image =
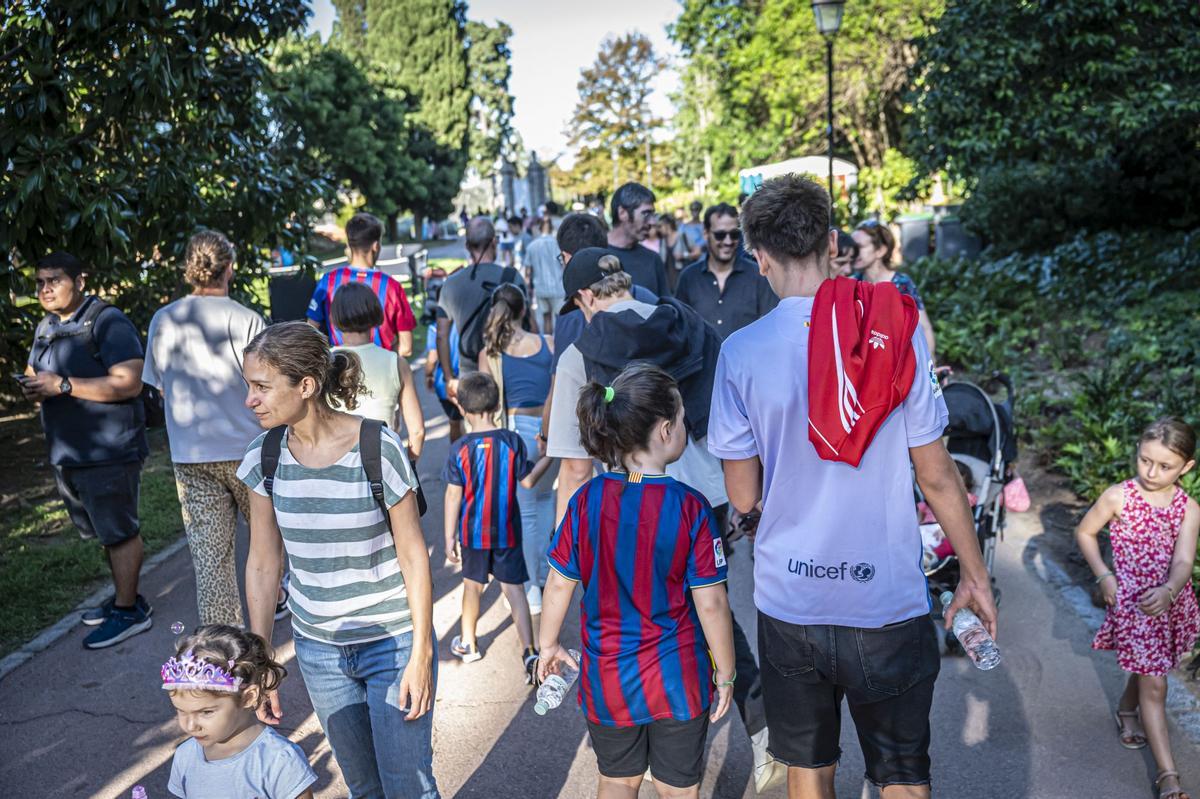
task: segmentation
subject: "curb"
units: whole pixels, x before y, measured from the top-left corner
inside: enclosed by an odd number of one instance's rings
[[[1063,600],[1086,623],[1093,634],[1098,630],[1106,615],[1104,611],[1094,606],[1087,591],[1074,582],[1062,567],[1034,543],[1035,556],[1032,561],[1038,576],[1049,585],[1056,589]],[[1194,746],[1200,747],[1200,701],[1185,682],[1174,674],[1167,674],[1168,688],[1166,707],[1184,734]]]
[[[0,680],[63,637],[79,623],[79,615],[82,611],[98,605],[113,595],[114,590],[110,583],[84,599],[57,622],[41,631],[38,635],[14,652],[0,659]],[[144,577],[159,565],[187,546],[186,535],[181,535],[179,539],[147,560],[142,566],[141,577]]]

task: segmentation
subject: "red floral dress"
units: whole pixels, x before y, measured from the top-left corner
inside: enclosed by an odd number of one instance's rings
[[[1118,663],[1124,671],[1144,675],[1162,676],[1175,667],[1182,655],[1190,651],[1200,633],[1200,610],[1190,582],[1179,591],[1172,606],[1157,617],[1148,616],[1138,608],[1138,601],[1146,590],[1166,582],[1188,499],[1187,494],[1178,487],[1168,507],[1155,507],[1146,500],[1132,479],[1124,483],[1124,503],[1120,516],[1109,525],[1115,573],[1119,582],[1116,604],[1108,609],[1107,615],[1092,644],[1094,649],[1115,649],[1118,654]]]

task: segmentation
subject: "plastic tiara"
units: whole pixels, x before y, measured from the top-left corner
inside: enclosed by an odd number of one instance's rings
[[[162,686],[164,690],[186,689],[235,693],[240,690],[242,678],[232,676],[230,672],[220,666],[194,656],[193,651],[189,649],[180,657],[172,657],[161,667]],[[235,665],[231,659],[228,663],[229,670]]]

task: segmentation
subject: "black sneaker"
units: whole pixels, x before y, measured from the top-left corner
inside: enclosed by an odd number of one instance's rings
[[[523,664],[525,672],[525,681],[527,685],[537,686],[537,669],[539,657],[538,652],[534,647],[526,648],[523,655]]]
[[[136,607],[131,610],[123,610],[114,607],[99,627],[85,638],[83,642],[84,647],[90,649],[99,649],[115,645],[132,636],[150,629],[152,622],[151,616],[140,608]]]
[[[100,625],[111,612],[115,601],[115,597],[110,597],[99,606],[85,611],[81,616],[81,620],[84,625],[91,626]],[[148,616],[152,615],[153,609],[142,595],[138,594],[134,605]]]

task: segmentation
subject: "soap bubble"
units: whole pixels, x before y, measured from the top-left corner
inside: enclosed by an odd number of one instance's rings
[[[176,621],[171,625],[171,629],[172,633],[177,635],[183,633],[185,626],[182,622]]]

